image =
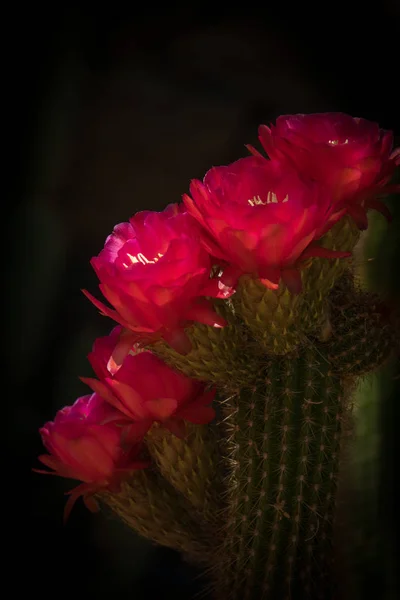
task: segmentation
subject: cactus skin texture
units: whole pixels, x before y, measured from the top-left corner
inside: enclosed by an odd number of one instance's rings
[[[344,442],[350,430],[352,395],[359,378],[372,371],[389,358],[394,344],[390,319],[382,301],[362,290],[355,284],[352,272],[327,262],[333,271],[321,297],[317,274],[323,263],[316,258],[315,289],[310,284],[307,302],[319,304],[325,321],[318,318],[306,336],[297,334],[296,345],[283,356],[267,352],[263,345],[249,334],[243,336],[240,347],[236,349],[237,369],[229,372],[229,377],[216,377],[215,361],[203,362],[204,378],[218,383],[216,408],[219,422],[204,426],[188,425],[186,439],[177,439],[159,426],[154,426],[144,441],[155,465],[151,471],[136,473],[119,494],[103,495],[104,502],[136,531],[158,543],[180,550],[186,559],[205,568],[215,600],[336,600],[341,594],[335,587],[341,576],[335,572],[334,523],[338,481]],[[189,356],[177,359],[174,367],[187,373]],[[174,365],[174,355],[169,353],[169,362]],[[221,360],[218,367],[222,373],[225,363]],[[206,342],[205,353],[210,351]]]
[[[163,477],[189,502],[193,513],[197,511],[207,522],[216,524],[217,513],[220,507],[220,497],[223,492],[222,478],[215,473],[215,466],[219,460],[216,433],[212,427],[194,425],[189,423],[186,425],[187,435],[183,440],[164,430],[160,427],[154,426],[147,436],[146,443],[149,452]]]
[[[348,277],[344,277],[332,294],[330,300],[329,320],[332,331],[332,339],[326,345],[328,352],[328,358],[338,372],[351,375],[362,375],[371,371],[380,366],[390,355],[396,344],[396,333],[397,329],[391,317],[396,315],[389,315],[387,307],[377,295],[360,289]]]
[[[185,330],[192,344],[192,348],[188,354],[184,355],[178,353],[165,342],[159,341],[152,346],[151,350],[169,365],[174,367],[191,378],[218,384],[226,383],[235,380],[238,384],[248,371],[248,367],[243,356],[238,351],[242,346],[244,341],[238,329],[232,324],[220,329],[200,324],[196,324]]]
[[[332,557],[330,535],[334,514],[337,475],[343,424],[346,419],[348,400],[343,380],[332,371],[332,365],[312,346],[284,358],[275,358],[267,371],[265,379],[256,383],[252,393],[237,393],[224,408],[231,449],[229,460],[231,464],[230,496],[223,526],[224,541],[215,560],[218,598],[246,599],[319,597],[328,598],[331,581],[329,577]]]
[[[337,259],[313,258],[302,271],[303,291],[298,295],[292,295],[282,283],[277,291],[268,289],[258,281],[248,276],[242,277],[236,294],[231,298],[236,310],[265,351],[272,354],[283,355],[294,350],[313,331],[321,326],[324,321],[327,308],[327,297],[332,288],[349,266],[349,259]],[[359,231],[350,217],[344,217],[321,240],[321,245],[331,250],[352,251],[359,238]]]
[[[124,522],[142,536],[160,545],[168,547],[183,553],[189,561],[195,564],[206,564],[208,559],[208,550],[213,540],[210,529],[197,516],[192,515],[190,504],[179,494],[170,485],[156,470],[149,470],[136,472],[129,481],[124,482],[121,490],[118,494],[106,492],[99,495],[99,500]]]
[[[221,328],[217,328],[197,323],[189,327],[186,332],[192,343],[192,348],[188,354],[184,355],[180,354],[173,349],[165,341],[159,341],[151,346],[151,350],[169,365],[177,369],[189,377],[219,385],[242,385],[252,378],[254,372],[261,368],[261,362],[259,354],[250,353],[243,355],[243,347],[251,346],[248,332],[235,316],[232,305],[229,301],[224,303],[220,301],[214,301],[216,311],[226,319],[228,326]]]
[[[227,388],[236,388],[243,385],[254,377],[254,373],[260,372],[265,361],[264,353],[260,351],[259,345],[252,337],[246,326],[237,317],[233,304],[230,300],[223,302],[216,300],[214,304],[216,311],[226,319],[227,327],[218,328],[196,323],[189,327],[186,332],[192,343],[192,348],[188,354],[184,355],[180,354],[163,341],[158,341],[149,348],[166,363],[189,377]]]

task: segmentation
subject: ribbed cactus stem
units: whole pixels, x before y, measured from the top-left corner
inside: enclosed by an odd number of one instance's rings
[[[371,371],[381,365],[390,355],[396,344],[396,328],[391,319],[391,315],[382,301],[373,294],[356,288],[353,282],[345,279],[331,292],[329,318],[331,326],[331,335],[325,346],[328,352],[328,357],[337,372],[352,375],[361,375]],[[324,351],[324,345],[320,349]]]
[[[331,557],[329,529],[333,516],[343,414],[347,408],[341,379],[333,374],[329,363],[315,348],[309,348],[296,355],[274,359],[269,368],[265,380],[259,382],[252,392],[238,394],[226,409],[230,429],[231,459],[231,493],[223,542],[218,553],[215,572],[217,597],[241,600],[300,598],[317,598],[316,591],[324,598],[329,598],[331,581],[328,576]],[[321,572],[325,579],[321,582]]]
[[[214,430],[211,425],[203,426],[186,423],[187,436],[183,439],[178,438],[164,428],[154,425],[146,437],[146,445],[160,473],[188,502],[193,508],[192,512],[201,515],[207,522],[212,523],[218,518],[222,489],[222,481],[216,472],[215,466],[218,462],[218,446]]]
[[[318,289],[318,297],[322,298],[326,298],[332,287],[337,282],[348,267],[348,262],[341,259],[336,259],[329,261],[322,259],[315,259],[310,263],[310,267],[307,270],[307,277],[304,278],[305,292],[311,292],[315,293]],[[333,226],[323,237],[320,242],[320,245],[331,250],[352,252],[360,239],[360,232],[358,228],[351,217],[346,216]]]
[[[327,311],[327,302],[329,293],[347,270],[348,272],[351,260],[342,258],[330,259],[315,258],[311,262],[309,267],[305,270],[302,278],[303,282],[302,305],[298,308],[302,322],[301,328],[307,332],[311,332],[322,325]],[[320,245],[330,250],[352,252],[360,239],[360,232],[351,217],[345,216],[321,239]]]
[[[238,322],[231,309],[231,303],[227,301],[215,301],[215,307],[218,313],[225,318],[228,323],[226,327],[218,328],[198,323],[194,323],[185,330],[191,342],[192,348],[186,355],[180,354],[172,348],[163,340],[151,345],[150,349],[169,365],[191,378],[215,384],[244,384],[260,366],[257,355],[253,356],[249,355],[243,356],[242,347],[248,343],[248,333],[243,324]]]
[[[270,354],[283,355],[292,351],[305,341],[305,337],[317,330],[323,325],[325,319],[327,298],[330,291],[349,265],[349,258],[312,258],[307,266],[301,271],[303,290],[299,295],[291,294],[281,280],[278,290],[267,289],[260,281],[249,276],[242,276],[237,291],[232,299],[235,309],[264,349]],[[359,238],[359,231],[350,217],[344,217],[321,239],[320,245],[331,250],[352,251]]]
[[[301,300],[300,296],[291,294],[281,281],[278,291],[267,289],[259,280],[248,276],[242,276],[236,293],[232,299],[235,309],[252,332],[265,351],[275,354],[282,355],[293,350],[300,342],[303,336],[296,323],[297,307]]]
[[[159,473],[151,468],[144,471],[138,471],[133,474],[130,479],[122,484],[121,490],[117,493],[105,492],[99,495],[99,500],[111,509],[111,511],[130,527],[144,537],[156,543],[176,550],[185,554],[190,561],[199,564],[206,564],[209,557],[208,549],[213,540],[211,533],[206,523],[193,516],[190,504],[179,494],[172,487]]]

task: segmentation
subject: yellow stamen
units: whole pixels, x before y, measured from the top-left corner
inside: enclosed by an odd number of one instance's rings
[[[152,260],[150,260],[141,253],[139,253],[135,256],[131,255],[132,254],[127,253],[127,255],[130,260],[132,264],[142,263],[143,265],[148,264],[154,264],[164,255],[160,253]],[[124,268],[129,268],[131,265],[124,263],[123,264]]]

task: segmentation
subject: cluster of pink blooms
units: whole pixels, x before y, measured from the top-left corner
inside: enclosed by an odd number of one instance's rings
[[[91,510],[97,508],[92,496],[101,490],[118,491],[122,479],[135,470],[149,465],[141,458],[142,441],[154,423],[160,423],[178,437],[185,436],[185,422],[204,424],[213,420],[215,414],[211,404],[216,391],[173,370],[148,350],[148,346],[161,339],[183,355],[191,349],[185,329],[195,322],[222,328],[227,323],[214,309],[212,298],[226,299],[234,294],[241,275],[248,275],[260,280],[267,288],[277,289],[281,280],[293,294],[301,291],[300,269],[309,257],[338,258],[350,254],[324,249],[319,242],[322,236],[345,215],[351,216],[360,229],[367,228],[367,209],[377,209],[389,218],[388,210],[379,198],[400,189],[389,183],[400,160],[400,149],[393,151],[393,136],[374,123],[339,113],[279,116],[274,127],[259,127],[259,138],[268,158],[249,145],[251,155],[226,166],[210,168],[202,181],[193,180],[181,203],[171,204],[163,212],[145,211],[135,214],[128,222],[117,225],[106,241],[103,250],[91,262],[100,282],[99,289],[112,307],[107,306],[85,291],[86,295],[101,312],[119,323],[108,337],[97,339],[88,357],[97,378],[83,378],[93,392],[58,412],[54,421],[46,423],[40,431],[45,446],[50,454],[38,457],[55,474],[83,482],[70,492],[66,515],[80,495]]]

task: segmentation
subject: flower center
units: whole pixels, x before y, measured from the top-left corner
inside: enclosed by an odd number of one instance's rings
[[[328,143],[329,144],[332,146],[335,146],[341,144],[347,144],[349,143],[349,139],[346,139],[342,142],[336,139],[337,140],[329,140]]]
[[[142,353],[147,351],[147,349],[139,346],[139,344],[135,343],[131,349],[129,350],[128,354],[132,356],[136,356],[137,354]]]
[[[147,258],[144,254],[140,253],[139,252],[136,256],[130,255],[132,254],[127,253],[127,256],[131,262],[131,264],[122,263],[125,268],[129,268],[132,264],[136,264],[140,262],[140,263],[144,265],[149,264],[154,264],[164,255],[160,253],[158,253],[158,255],[151,260]]]
[[[266,205],[270,203],[278,203],[279,201],[276,194],[270,191],[267,193],[267,197],[266,202],[262,200],[259,195],[255,196],[251,199],[248,199],[248,203],[252,206],[261,205]],[[286,195],[282,202],[287,202],[289,198],[288,199],[288,195]]]

